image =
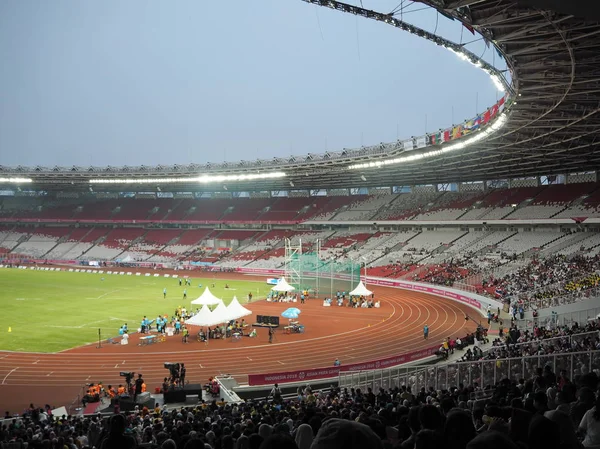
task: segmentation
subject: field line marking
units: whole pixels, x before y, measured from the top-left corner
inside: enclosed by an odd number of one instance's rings
[[[4,386],[5,382],[9,376],[19,368],[20,367],[15,367],[17,368],[12,369],[4,378],[2,382],[2,386],[3,384]]]
[[[55,372],[51,372],[47,374],[46,377],[48,377]]]
[[[96,299],[100,299],[113,293],[115,293],[121,290],[122,289],[116,289],[118,290],[114,290],[106,293],[95,298]]]
[[[246,358],[251,361],[253,360],[249,357]]]
[[[282,365],[284,365],[286,364],[278,360],[277,362]]]

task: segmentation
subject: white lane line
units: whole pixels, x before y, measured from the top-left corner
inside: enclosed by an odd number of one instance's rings
[[[286,364],[278,360],[277,362],[282,365],[284,365]]]
[[[123,364],[127,363],[126,362],[125,359],[122,363]]]
[[[205,368],[201,365],[203,364],[199,364],[200,369],[201,368]]]
[[[115,369],[119,367],[119,364],[115,364],[114,369],[115,367]]]
[[[47,377],[51,376],[51,375],[55,372],[50,372],[50,373],[45,376]]]
[[[246,358],[250,361],[251,361],[253,360],[249,357]]]
[[[12,369],[4,378],[2,382],[2,385],[4,385],[8,377],[14,372],[18,369],[19,369],[19,367],[15,367],[17,368]]]
[[[38,359],[34,362],[31,363],[35,365],[39,363],[40,359]]]

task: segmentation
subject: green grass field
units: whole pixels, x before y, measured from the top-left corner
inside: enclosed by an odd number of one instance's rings
[[[198,297],[213,281],[209,274],[204,278],[192,278],[192,285],[187,287],[187,302],[183,300],[184,286],[180,287],[177,280],[173,278],[137,276],[97,274],[10,269],[0,269],[0,316],[2,320],[0,350],[48,352],[55,352],[97,341],[99,327],[102,331],[102,338],[115,337],[121,325],[126,321],[131,329],[137,329],[144,315],[153,320],[158,314],[171,316],[178,305],[191,307],[190,301]],[[216,279],[212,292],[228,304],[235,294],[241,303],[245,303],[248,293],[252,292],[255,298],[264,297],[270,289],[263,279],[254,281],[227,281]],[[167,300],[163,299],[163,288],[167,288]],[[227,282],[229,289],[224,288]]]

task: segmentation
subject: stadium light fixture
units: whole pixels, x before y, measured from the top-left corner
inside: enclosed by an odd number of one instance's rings
[[[16,184],[25,183],[32,183],[33,179],[29,178],[11,177],[0,177],[0,183],[12,183]]]
[[[439,156],[446,153],[463,149],[485,138],[494,133],[503,127],[507,120],[507,113],[502,113],[494,122],[484,129],[467,138],[462,139],[456,143],[444,146],[438,149],[416,154],[384,160],[355,164],[348,166],[349,170],[377,168],[404,163],[417,161],[423,159]]]
[[[183,177],[161,178],[128,178],[124,179],[112,178],[108,179],[102,178],[89,180],[89,184],[163,184],[186,183],[197,183],[206,184],[211,183],[234,182],[252,181],[259,180],[277,179],[286,177],[286,173],[282,172],[269,172],[271,173],[253,174],[221,175],[204,175],[196,177]]]

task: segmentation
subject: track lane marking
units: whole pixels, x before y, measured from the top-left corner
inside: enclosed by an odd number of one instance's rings
[[[4,378],[2,382],[2,385],[4,385],[8,377],[17,370],[19,369],[19,367],[15,367],[17,368],[12,369]]]

